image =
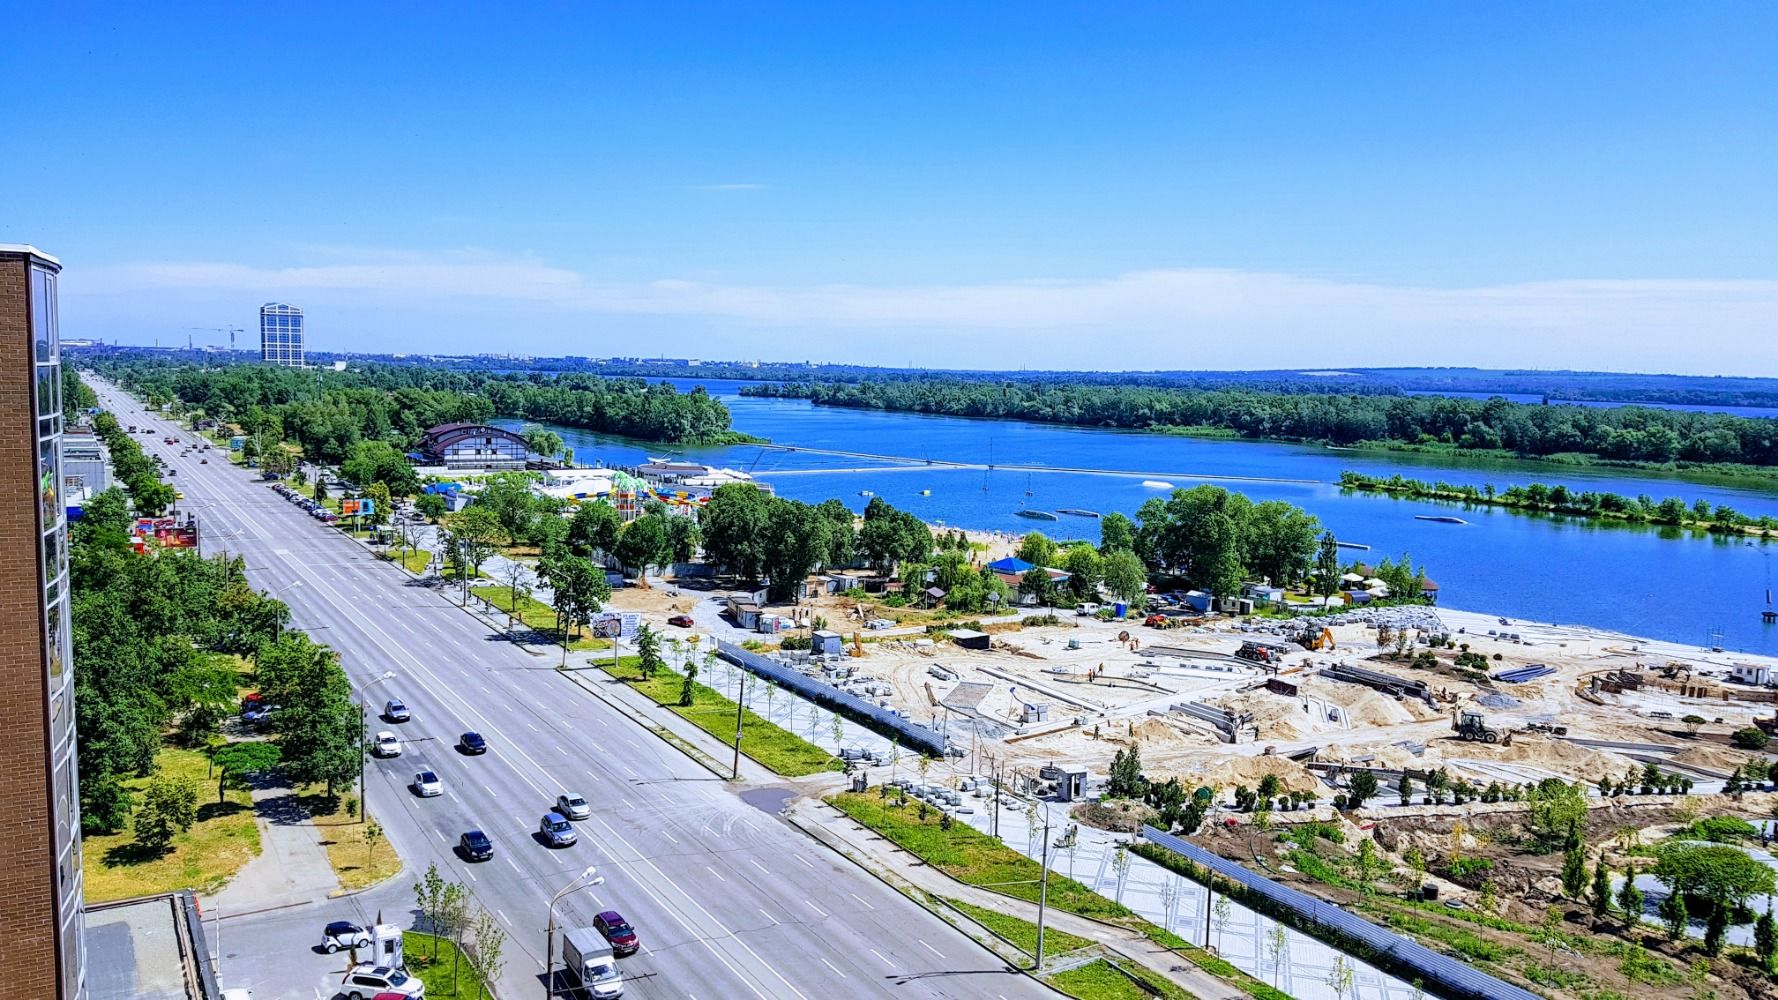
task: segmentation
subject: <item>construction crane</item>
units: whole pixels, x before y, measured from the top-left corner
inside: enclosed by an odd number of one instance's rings
[[[188,330],[199,330],[211,332],[223,332],[229,334],[229,347],[231,352],[236,349],[236,335],[245,332],[244,328],[233,326],[221,327],[223,328],[188,327]]]

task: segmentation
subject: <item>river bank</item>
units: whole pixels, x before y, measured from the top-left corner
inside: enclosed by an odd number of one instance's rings
[[[1658,502],[1646,496],[1633,498],[1614,493],[1574,492],[1565,486],[1536,483],[1499,490],[1493,484],[1459,486],[1441,482],[1432,483],[1396,476],[1385,479],[1348,471],[1342,472],[1339,482],[1341,489],[1463,504],[1466,508],[1491,506],[1551,516],[1589,518],[1605,524],[1651,525],[1675,530],[1661,537],[1733,535],[1767,538],[1778,534],[1778,519],[1768,515],[1750,517],[1723,506],[1712,507],[1702,502],[1688,506],[1682,499],[1670,497]]]

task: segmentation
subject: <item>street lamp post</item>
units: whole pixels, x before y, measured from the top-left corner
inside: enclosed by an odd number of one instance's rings
[[[360,726],[358,732],[360,767],[359,794],[359,818],[362,823],[366,813],[365,786],[366,763],[365,759],[364,734],[368,721],[363,695],[368,688],[395,676],[394,671],[387,671],[382,674],[365,682],[354,692],[357,698],[360,711]]]
[[[1047,881],[1049,870],[1049,860],[1052,847],[1059,848],[1070,844],[1074,835],[1073,828],[1063,837],[1052,844],[1049,838],[1050,825],[1049,811],[1044,809],[1044,827],[1043,850],[1041,858],[1040,893],[1033,972],[1041,974],[1044,949],[1044,933],[1047,897]]]
[[[731,780],[738,780],[738,772],[742,741],[745,698],[745,684],[747,672],[744,668],[739,671],[739,684],[737,694],[737,711]]]
[[[549,906],[546,933],[546,970],[545,977],[546,999],[555,995],[553,967],[554,946],[554,909],[557,902],[565,895],[579,888],[603,884],[605,880],[602,876],[596,877],[597,866],[588,866],[552,897]],[[593,876],[592,881],[583,886],[581,881]]]

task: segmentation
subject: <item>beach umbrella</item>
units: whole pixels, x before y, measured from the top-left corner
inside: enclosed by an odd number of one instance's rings
[[[1361,582],[1365,579],[1360,575],[1356,573],[1347,573],[1342,576],[1342,582],[1352,583]]]

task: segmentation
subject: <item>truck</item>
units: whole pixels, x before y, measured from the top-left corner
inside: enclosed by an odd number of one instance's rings
[[[601,933],[593,926],[565,929],[562,936],[562,954],[568,973],[580,990],[598,1000],[612,1000],[623,995],[623,981],[613,949]]]

